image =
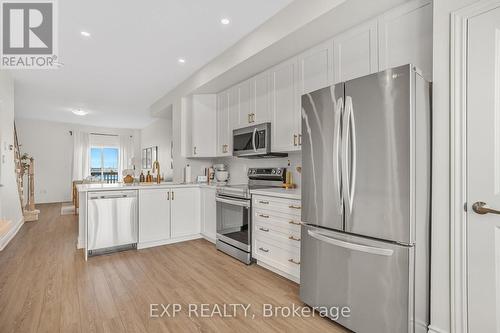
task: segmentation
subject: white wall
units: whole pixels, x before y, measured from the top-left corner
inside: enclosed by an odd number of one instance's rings
[[[0,239],[0,249],[2,249],[22,224],[23,220],[22,212],[18,195],[14,158],[14,151],[9,149],[9,145],[14,145],[14,83],[11,77],[6,71],[0,70],[0,183],[3,187],[0,187],[0,219],[10,220],[13,224],[10,232]]]
[[[166,118],[162,118],[158,119],[151,124],[140,131],[140,142],[141,150],[149,147],[158,146],[158,160],[160,164],[161,173],[166,181],[171,181],[173,178],[173,169],[172,171],[173,160],[171,157],[171,144],[173,139],[172,126],[172,115],[170,111],[170,115]],[[138,168],[142,165],[139,159]]]
[[[72,193],[72,183],[73,139],[69,132],[78,130],[95,133],[122,135],[130,135],[138,138],[136,131],[129,129],[120,129],[104,128],[46,121],[20,118],[16,118],[16,123],[19,141],[22,153],[27,153],[35,158],[35,201],[38,205],[40,203],[63,202],[71,201]],[[138,153],[138,146],[136,146],[136,157]]]

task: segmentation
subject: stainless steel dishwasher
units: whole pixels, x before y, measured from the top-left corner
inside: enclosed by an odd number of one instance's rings
[[[94,255],[124,250],[131,248],[136,248],[138,239],[138,198],[137,191],[133,190],[128,190],[124,191],[115,191],[89,192],[88,197],[87,214],[87,255]]]

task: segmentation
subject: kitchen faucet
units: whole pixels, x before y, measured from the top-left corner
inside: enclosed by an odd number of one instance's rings
[[[160,165],[160,164],[157,160],[153,163],[152,170],[153,174],[154,173],[156,169],[157,173],[157,184],[160,184],[161,182]]]

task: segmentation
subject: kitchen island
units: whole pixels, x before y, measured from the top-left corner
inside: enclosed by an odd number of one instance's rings
[[[85,250],[85,258],[89,253],[89,240],[93,240],[88,236],[89,226],[89,210],[92,210],[94,219],[97,214],[101,221],[108,223],[111,216],[121,215],[117,221],[110,222],[116,224],[127,217],[122,230],[126,233],[135,236],[129,239],[136,244],[138,249],[174,243],[203,237],[213,242],[215,238],[215,185],[199,184],[183,184],[166,182],[159,184],[125,184],[121,183],[111,184],[83,184],[76,186],[79,193],[79,231],[77,247]],[[97,205],[89,200],[112,198],[127,198],[126,205],[114,206],[114,212],[109,212],[109,205]],[[92,238],[101,237],[95,233],[98,229],[93,229]],[[121,210],[127,211],[122,214]]]

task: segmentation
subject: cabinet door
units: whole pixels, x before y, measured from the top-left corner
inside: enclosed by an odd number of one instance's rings
[[[334,57],[334,83],[340,82],[367,75],[378,71],[378,57],[377,34],[377,20],[372,20],[347,31],[335,37],[333,41]]]
[[[269,93],[270,89],[269,74],[268,70],[250,79],[250,117],[251,123],[262,123],[271,121],[270,110],[270,102]]]
[[[380,70],[391,68],[410,63],[417,66],[423,73],[424,77],[430,80],[432,79],[432,34],[433,30],[432,19],[432,2],[428,0],[415,0],[396,8],[380,17],[379,22],[379,41],[380,55],[379,64]]]
[[[216,203],[215,198],[216,194],[216,190],[212,188],[201,188],[201,230],[202,234],[209,238],[210,240],[215,241],[216,235]]]
[[[237,127],[244,127],[248,126],[251,122],[250,111],[250,101],[251,97],[250,92],[250,79],[241,83],[236,86],[236,91],[235,95],[236,99],[234,105],[234,111],[238,118],[237,121]]]
[[[231,156],[231,151],[229,146],[230,138],[230,128],[229,105],[229,94],[227,90],[217,95],[217,151],[217,156]]]
[[[192,108],[192,139],[193,157],[215,157],[216,155],[217,138],[216,131],[216,95],[210,94],[204,95],[193,95]]]
[[[175,238],[195,235],[200,233],[200,188],[173,188],[171,194],[171,237]]]
[[[170,203],[169,199],[170,195],[170,189],[145,189],[139,191],[139,243],[150,242],[165,240],[170,239]]]
[[[331,40],[329,40],[305,52],[298,56],[299,76],[299,87],[300,95],[302,95],[330,85],[333,83],[333,44]]]
[[[272,121],[272,150],[276,152],[287,151],[291,151],[301,149],[298,145],[298,135],[299,130],[297,126],[298,122],[297,117],[297,108],[298,92],[296,88],[297,74],[297,58],[293,58],[275,67],[270,70],[271,84],[271,99]]]

